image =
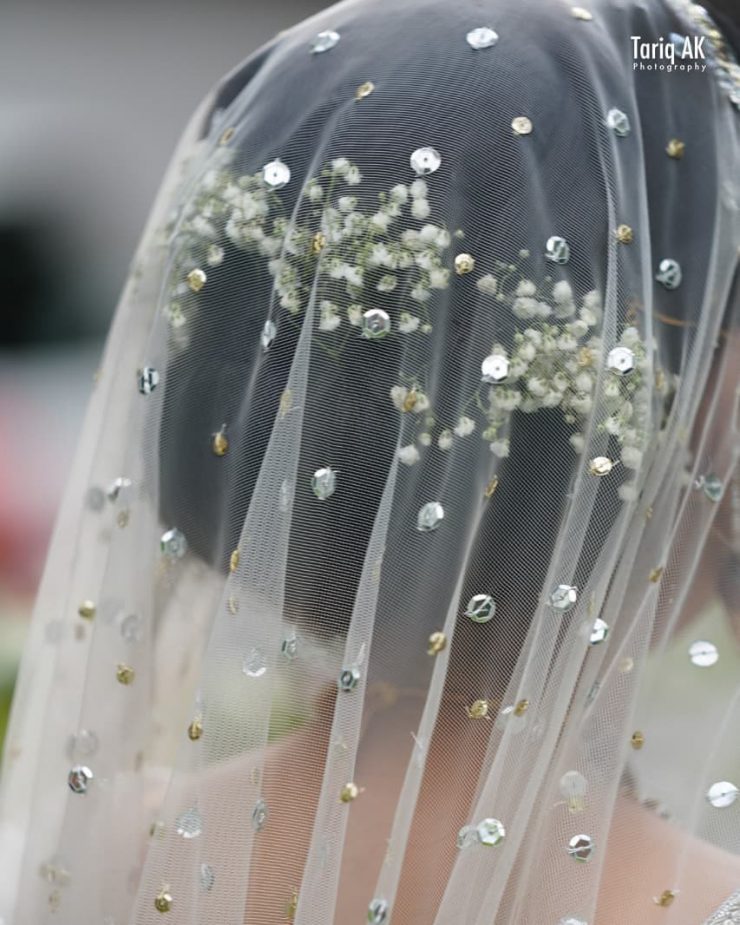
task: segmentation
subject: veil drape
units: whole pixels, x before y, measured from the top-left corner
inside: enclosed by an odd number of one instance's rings
[[[397,925],[582,925],[702,922],[740,880],[738,584],[740,544],[738,341],[740,219],[737,64],[706,14],[689,3],[591,0],[587,9],[551,0],[407,0],[343,3],[278,37],[223,80],[193,116],[152,214],[109,336],[36,604],[5,751],[0,816],[4,876],[0,912],[11,925],[140,925],[390,923]],[[633,67],[633,35],[653,44],[653,69]]]

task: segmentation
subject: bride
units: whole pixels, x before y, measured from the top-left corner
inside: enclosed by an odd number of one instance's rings
[[[277,37],[224,79],[196,112],[165,180],[112,326],[38,598],[5,749],[0,810],[0,916],[6,925],[243,925],[384,925],[718,925],[740,921],[740,655],[738,651],[740,523],[739,288],[740,73],[733,54],[734,13],[677,0],[466,0],[455,6],[439,0],[349,0]],[[676,48],[674,65],[632,60],[633,36]]]

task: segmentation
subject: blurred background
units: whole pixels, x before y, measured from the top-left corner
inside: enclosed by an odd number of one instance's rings
[[[320,0],[284,0],[271,4],[258,0],[130,0],[125,4],[92,0],[3,0],[0,16],[0,356],[0,744],[3,737],[19,657],[54,520],[106,332],[148,210],[175,145],[192,111],[221,76],[279,31],[328,5]]]

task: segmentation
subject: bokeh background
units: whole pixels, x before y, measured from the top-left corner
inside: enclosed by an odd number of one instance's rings
[[[49,539],[106,332],[151,202],[178,138],[194,108],[221,76],[279,31],[328,5],[320,0],[154,0],[128,0],[127,4],[104,0],[3,0],[0,9],[0,520],[0,744],[3,737],[20,653]]]

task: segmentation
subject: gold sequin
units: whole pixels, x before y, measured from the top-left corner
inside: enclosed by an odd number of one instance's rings
[[[664,570],[664,566],[659,566],[653,569],[652,569],[649,575],[649,580],[653,583],[658,583],[662,576]]]
[[[286,389],[281,393],[280,404],[280,413],[283,418],[292,408],[293,395],[290,389]]]
[[[659,897],[654,897],[653,899],[656,904],[661,907],[667,907],[672,904],[677,894],[677,892],[673,890],[664,890]]]
[[[481,699],[473,702],[470,706],[466,707],[466,711],[469,718],[475,719],[479,719],[487,717],[489,710],[489,704],[487,700]]]
[[[239,566],[240,558],[240,553],[238,548],[232,551],[230,558],[230,571],[235,572]]]
[[[630,741],[632,748],[636,750],[640,750],[643,746],[645,742],[645,737],[643,732],[637,729],[632,735]]]
[[[666,152],[669,157],[676,159],[681,159],[685,152],[685,143],[679,139],[673,138],[669,140],[669,141],[666,147]]]
[[[171,911],[173,903],[173,897],[165,888],[155,897],[154,904],[156,910],[161,913],[166,913]]]
[[[188,738],[192,741],[196,741],[200,739],[203,733],[203,724],[201,718],[194,718],[189,725],[187,730]]]
[[[584,8],[580,7],[572,7],[571,12],[573,17],[578,20],[583,21],[591,21],[593,18],[592,14]]]
[[[529,135],[533,130],[533,125],[530,119],[525,116],[518,116],[512,120],[511,125],[514,132],[519,135]]]
[[[613,470],[614,462],[607,457],[599,456],[591,459],[589,463],[589,473],[594,476],[602,477],[608,474]]]
[[[343,786],[340,795],[340,801],[344,803],[349,803],[356,799],[360,792],[360,788],[353,782],[349,782]]]
[[[236,598],[230,595],[227,602],[227,608],[230,614],[234,615],[238,612],[239,606],[238,602]]]
[[[403,401],[402,407],[404,412],[409,412],[413,410],[417,403],[418,399],[417,393],[415,389],[411,389],[405,397]]]
[[[187,274],[186,280],[189,288],[196,293],[202,291],[207,279],[206,274],[201,268],[195,268]]]
[[[227,127],[224,131],[220,137],[219,142],[220,145],[225,145],[229,143],[235,134],[235,127]]]
[[[518,701],[514,708],[513,713],[517,716],[521,717],[525,714],[529,707],[529,702],[527,699],[523,699]]]
[[[286,916],[289,923],[294,921],[298,906],[298,892],[294,888],[291,893],[291,897],[286,907]]]
[[[311,253],[316,256],[319,255],[326,245],[327,241],[326,235],[322,232],[316,232],[313,236],[311,243]]]
[[[585,368],[593,365],[593,354],[590,348],[583,346],[579,348],[577,355],[577,362],[579,366]]]
[[[366,81],[359,85],[354,93],[357,100],[361,100],[366,98],[374,92],[375,86],[372,81]]]
[[[213,453],[217,456],[222,457],[227,453],[229,446],[229,442],[225,432],[225,424],[218,432],[213,435],[212,448]]]
[[[135,676],[135,670],[130,666],[123,663],[118,663],[116,670],[116,677],[119,683],[125,685],[129,685],[133,683]]]
[[[629,244],[633,242],[634,238],[634,234],[632,228],[625,224],[620,224],[615,231],[616,238],[620,243]]]
[[[444,633],[440,631],[435,631],[430,636],[428,642],[427,653],[430,655],[435,655],[444,650],[447,644],[447,639]]]
[[[454,264],[456,275],[465,275],[471,272],[475,266],[475,259],[470,253],[460,253],[455,258]]]
[[[78,608],[78,612],[79,616],[87,620],[93,620],[96,613],[96,606],[94,602],[89,600],[86,600],[81,602]]]
[[[498,476],[494,476],[487,484],[484,490],[484,498],[489,501],[497,489],[499,482]]]

